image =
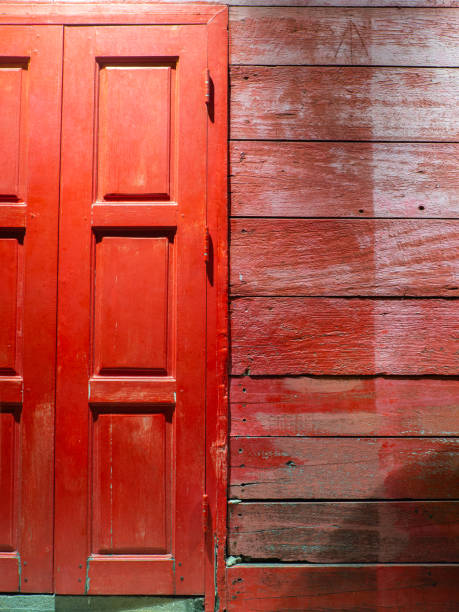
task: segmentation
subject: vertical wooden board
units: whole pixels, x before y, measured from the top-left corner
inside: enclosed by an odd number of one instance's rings
[[[455,612],[459,595],[459,567],[450,565],[422,566],[385,565],[341,567],[337,566],[273,565],[243,565],[227,568],[228,586],[228,612],[285,612],[294,610],[300,612],[334,611],[338,612],[375,611],[393,609],[399,612]]]
[[[17,546],[16,522],[17,502],[16,496],[18,484],[17,479],[17,430],[18,425],[13,410],[10,411],[4,407],[0,405],[0,488],[1,492],[0,517],[0,553],[14,551]]]
[[[98,191],[100,199],[135,199],[169,198],[170,191],[171,90],[171,67],[130,61],[132,63],[113,65],[101,64],[99,76],[98,175]],[[130,160],[129,164],[124,163],[126,159]]]
[[[153,236],[132,236],[103,236],[97,241],[96,248],[95,281],[95,371],[100,374],[113,373],[166,373],[168,364],[168,309],[169,241],[167,237]]]
[[[457,91],[459,77],[454,69],[410,68],[334,67],[249,67],[233,66],[231,70],[231,139],[339,140],[434,141],[454,141],[458,139],[459,129]]]
[[[17,342],[18,288],[18,257],[19,245],[17,237],[5,237],[0,234],[0,260],[2,263],[0,267],[0,285],[1,289],[0,296],[0,374],[8,373],[12,374],[16,373],[16,346]]]
[[[260,8],[235,8],[231,10],[230,32],[231,36],[231,64],[271,65],[316,64],[330,65],[337,64],[397,66],[457,66],[459,62],[459,37],[459,11],[455,10],[367,8],[363,9],[337,8],[330,10],[326,8],[276,8],[267,6]]]
[[[226,599],[226,541],[227,523],[226,518],[227,496],[228,374],[228,353],[229,349],[228,328],[228,170],[228,9],[224,6],[208,26],[208,67],[214,87],[212,103],[208,112],[208,137],[207,226],[212,239],[213,253],[209,263],[207,294],[207,352],[206,375],[206,464],[205,489],[209,506],[209,520],[205,537],[205,611],[212,612],[216,597],[223,603]]]
[[[0,115],[0,140],[2,147],[0,158],[0,201],[10,200],[14,201],[19,199],[19,175],[21,147],[21,135],[20,131],[21,119],[21,101],[24,105],[22,93],[22,75],[25,67],[11,65],[2,59],[0,66],[0,97],[2,101],[2,111]]]
[[[270,438],[231,438],[230,497],[242,499],[377,499],[456,499],[459,493],[457,474],[459,467],[459,439],[445,438],[303,438],[274,437]]]
[[[386,300],[323,298],[241,298],[233,301],[231,318],[233,343],[232,358],[232,373],[259,375],[309,374],[328,375],[373,375],[377,374],[416,375],[424,374],[455,375],[458,370],[456,308],[454,302],[447,300]]]
[[[92,519],[93,539],[92,552],[102,554],[154,554],[170,552],[170,525],[168,505],[170,490],[170,430],[164,413],[152,413],[112,414],[96,413],[93,428],[93,502]]]
[[[230,149],[231,173],[231,212],[233,216],[304,217],[459,217],[459,170],[455,161],[459,156],[459,145],[455,143],[416,143],[332,142],[246,142],[231,142]]]
[[[231,436],[342,436],[349,435],[382,436],[453,436],[459,434],[459,380],[452,379],[406,378],[329,378],[299,377],[271,378],[255,378],[245,377],[231,379]]]
[[[11,552],[0,552],[0,590],[5,592],[21,588],[22,592],[50,592],[52,588],[52,560],[53,439],[55,376],[57,243],[59,177],[61,76],[62,64],[62,26],[2,25],[0,29],[0,86],[1,100],[0,135],[0,385],[3,404],[0,414],[4,448],[0,452],[3,504],[0,512],[2,527],[1,545]]]
[[[459,224],[454,221],[436,220],[271,220],[237,219],[232,222],[231,289],[232,295],[293,295],[300,295],[435,296],[459,296]]]
[[[269,559],[281,562],[336,563],[455,563],[459,554],[459,502],[345,502],[337,503],[319,502],[279,502],[229,503],[229,554],[242,557],[246,560]]]

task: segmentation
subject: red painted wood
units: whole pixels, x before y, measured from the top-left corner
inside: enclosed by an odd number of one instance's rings
[[[266,139],[320,140],[455,141],[459,136],[458,110],[455,95],[459,78],[455,69],[344,67],[255,67],[233,66],[231,70],[231,139]]]
[[[168,199],[170,194],[171,124],[171,88],[172,66],[140,64],[134,71],[130,65],[107,65],[100,73],[99,85],[98,132],[98,196],[101,200],[120,199]],[[126,158],[130,160],[129,164],[125,163]]]
[[[228,358],[229,352],[228,325],[228,214],[227,197],[228,153],[227,148],[228,128],[228,10],[225,6],[208,24],[208,74],[211,80],[210,97],[208,105],[208,160],[207,189],[208,196],[207,223],[210,247],[207,268],[208,277],[207,294],[207,351],[206,374],[206,490],[209,512],[205,548],[205,611],[212,612],[218,601],[224,602],[226,598],[227,469],[228,401]]]
[[[11,593],[18,591],[20,587],[20,562],[17,553],[0,553],[0,564],[2,569],[2,573],[1,577],[2,581],[2,588]]]
[[[19,241],[18,236],[0,235],[0,259],[2,263],[0,270],[0,283],[2,287],[2,292],[0,296],[0,318],[2,322],[0,329],[0,373],[5,374],[17,374],[19,367],[20,349],[17,345],[17,338],[22,330],[18,327],[17,312],[19,305],[18,301],[20,289],[23,280],[18,273],[19,257],[23,248]]]
[[[457,195],[459,176],[456,160],[459,155],[458,144],[434,143],[410,143],[246,142],[232,142],[230,147],[231,159],[231,211],[233,216],[338,217],[459,217],[459,202]]]
[[[458,10],[406,9],[391,9],[385,8],[363,9],[337,8],[330,10],[326,8],[274,8],[266,6],[261,8],[234,8],[231,12],[230,30],[231,40],[231,64],[273,65],[314,64],[332,65],[339,64],[397,66],[457,66],[459,61],[458,43],[459,15]]]
[[[24,164],[24,155],[23,151],[24,141],[21,137],[21,127],[24,128],[24,114],[21,110],[21,102],[25,88],[24,83],[26,79],[23,75],[25,66],[22,62],[8,63],[2,71],[0,86],[4,103],[3,111],[0,116],[0,135],[2,143],[2,156],[0,162],[0,201],[9,200],[15,201],[20,198],[19,176],[23,180],[23,169],[19,166]]]
[[[76,2],[72,0],[64,0],[53,4],[51,11],[49,7],[50,0],[40,0],[33,2],[20,0],[12,4],[7,2],[1,4],[0,11],[0,23],[8,24],[13,23],[32,24],[36,23],[47,24],[120,24],[176,24],[206,24],[224,8],[190,2],[185,5],[178,3],[167,4],[146,2],[139,0],[113,2],[109,0]]]
[[[459,226],[454,221],[400,220],[282,220],[236,219],[231,224],[231,291],[233,295],[295,295],[440,296],[459,296]]]
[[[428,566],[365,566],[339,567],[292,565],[267,565],[259,566],[237,565],[227,569],[229,593],[227,607],[228,611],[267,612],[285,612],[293,610],[304,612],[330,611],[351,612],[358,610],[396,610],[400,612],[455,612],[459,589],[458,585],[459,567],[446,565]]]
[[[0,378],[0,405],[15,404],[21,404],[23,397],[23,382],[22,377],[18,376],[14,377],[3,376],[3,374]]]
[[[16,550],[17,546],[17,497],[18,477],[18,458],[19,450],[18,446],[19,436],[17,415],[13,408],[9,410],[2,406],[0,413],[0,489],[2,492],[2,498],[0,506],[0,550],[3,552],[12,552]]]
[[[259,375],[267,374],[372,375],[381,373],[407,375],[435,374],[440,375],[454,375],[458,372],[456,305],[450,300],[394,300],[299,298],[240,298],[232,303],[232,373]]]
[[[376,436],[455,436],[459,430],[459,381],[454,379],[358,378],[311,378],[307,377],[257,378],[244,377],[231,380],[231,436],[343,436],[347,435]]]
[[[459,443],[457,439],[437,438],[270,438],[231,438],[230,481],[230,497],[246,499],[456,499],[459,492],[457,476]]]
[[[204,592],[203,530],[188,527],[200,519],[204,480],[205,333],[206,273],[201,247],[205,223],[207,110],[203,94],[202,78],[207,58],[206,26],[140,27],[70,27],[65,39],[64,60],[63,140],[59,294],[56,460],[56,589],[62,593],[133,593],[193,594]],[[169,195],[178,207],[174,214],[176,228],[163,227],[165,202],[159,205],[158,219],[154,217],[154,199],[166,190],[164,169],[169,165],[175,172]],[[154,120],[141,136],[116,120],[121,113],[133,119],[132,105],[145,96],[139,114]],[[111,197],[113,211],[92,219],[97,225],[91,236],[91,208],[100,196]],[[156,172],[141,173],[137,164],[146,151],[162,156]],[[145,200],[150,212],[140,228],[126,222],[125,202],[139,221]],[[88,405],[88,383],[95,389],[97,405],[105,398],[106,403],[97,410]],[[155,385],[157,398],[173,396],[175,407],[143,401],[154,399]],[[149,146],[152,138],[161,138],[170,133],[170,144],[164,147]],[[170,77],[170,89],[162,87],[165,73]],[[113,157],[124,149],[123,165]],[[92,150],[93,137],[97,144],[98,160]],[[100,119],[93,135],[94,118]],[[107,97],[116,96],[119,107]],[[114,70],[108,79],[101,74]],[[91,525],[92,541],[86,538]],[[94,300],[95,318],[90,320]],[[171,126],[163,131],[163,121]]]
[[[0,260],[0,316],[2,323],[0,327],[1,453],[2,506],[0,521],[0,591],[15,591],[20,584],[22,592],[52,592],[52,549],[53,447],[57,242],[57,222],[59,175],[59,154],[62,42],[62,32],[60,27],[0,26],[0,95],[2,102],[0,125],[0,210]]]
[[[458,0],[346,0],[346,6],[367,7],[377,6],[378,7],[402,7],[406,6],[413,7],[428,7],[449,8],[459,6]],[[161,0],[161,4],[169,5],[169,10],[180,8],[190,7],[195,8],[203,4],[206,9],[206,3],[215,4],[223,4],[241,6],[249,5],[258,6],[256,5],[266,6],[267,0],[202,0],[202,3],[196,4],[195,0],[183,0],[181,4],[187,6],[183,7],[176,4],[176,0]],[[270,0],[270,5],[275,6],[329,6],[331,7],[342,6],[342,0]],[[127,4],[134,3],[144,4],[153,9],[159,4],[151,4],[149,0],[118,0],[119,3]],[[112,2],[112,0],[97,0],[97,4],[101,6]],[[96,0],[81,0],[80,4],[84,5],[91,4]],[[75,0],[59,0],[63,4],[75,4]],[[16,0],[16,3],[21,4],[23,3],[30,4],[30,0]],[[40,4],[49,2],[49,0],[35,0],[34,4]]]
[[[96,273],[95,285],[94,368],[95,374],[163,374],[170,372],[173,356],[169,338],[173,337],[170,310],[170,291],[175,280],[171,271],[173,259],[168,236],[112,236],[102,236],[96,243],[95,265]],[[133,269],[137,270],[136,276],[131,273]],[[142,300],[134,297],[142,295]]]
[[[238,503],[229,505],[229,555],[242,556],[245,560],[272,559],[282,562],[335,563],[418,563],[440,562],[455,563],[459,553],[459,502],[393,502],[305,503],[261,503]]]
[[[145,560],[136,555],[119,555],[115,556],[105,555],[93,555],[88,561],[87,577],[92,593],[100,596],[108,593],[118,595],[141,595],[149,593],[161,595],[172,592],[174,588],[173,569],[173,560],[169,558],[162,558],[158,555],[154,562]],[[132,572],[134,569],[136,578],[134,583],[129,583],[121,578]]]
[[[170,551],[171,486],[172,482],[171,463],[171,415],[156,413],[109,414],[101,413],[96,414],[93,425],[92,520],[92,546],[94,554],[110,555],[117,554],[166,554]],[[105,486],[110,481],[111,487]]]

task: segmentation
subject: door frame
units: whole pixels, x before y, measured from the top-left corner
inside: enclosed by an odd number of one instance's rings
[[[227,201],[228,115],[228,8],[223,5],[187,4],[152,4],[136,0],[120,3],[103,0],[96,2],[55,4],[51,2],[30,3],[18,1],[0,5],[0,25],[173,25],[198,24],[206,26],[208,34],[208,74],[203,75],[202,86],[208,109],[207,132],[207,235],[203,237],[203,257],[208,258],[207,291],[206,423],[206,499],[203,503],[203,529],[206,535],[205,576],[205,610],[213,610],[217,599],[225,601],[225,570],[227,491],[228,381],[229,336],[228,331],[228,205]]]

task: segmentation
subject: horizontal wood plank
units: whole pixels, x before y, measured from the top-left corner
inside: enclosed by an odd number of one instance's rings
[[[443,143],[392,143],[264,142],[230,142],[231,174],[230,178],[231,200],[231,215],[236,216],[326,217],[459,217],[459,169],[457,163],[459,156],[459,145]]]
[[[240,499],[321,499],[456,499],[459,494],[459,481],[457,477],[459,466],[459,439],[443,438],[304,438],[271,437],[267,438],[231,438],[230,466],[230,497]]]
[[[51,0],[44,2],[0,2],[0,23],[5,24],[86,24],[90,25],[99,24],[171,24],[207,24],[217,12],[213,7],[191,2],[187,6],[177,2],[175,7],[161,3],[150,3],[141,1],[137,3],[124,0],[113,2],[105,0],[89,0],[78,2],[66,0],[57,2]],[[173,10],[176,16],[170,18]],[[53,5],[51,10],[46,4]]]
[[[207,3],[216,4],[224,4],[232,6],[264,6],[268,5],[277,6],[310,6],[339,7],[343,5],[343,0],[231,0],[200,0],[199,4]],[[376,6],[399,7],[407,6],[412,7],[455,7],[459,6],[459,0],[345,0],[346,6],[369,7]],[[117,3],[128,4],[140,3],[143,4],[150,4],[152,0],[117,0]],[[101,4],[113,3],[113,0],[78,0],[82,4],[90,4],[94,2]],[[182,0],[181,4],[189,5],[198,3],[195,0]],[[177,0],[161,0],[161,4],[177,4]],[[49,3],[51,0],[34,0],[32,4],[42,4]],[[30,0],[16,0],[15,3],[20,4],[30,4]],[[75,3],[77,0],[58,0],[62,3]]]
[[[320,378],[308,377],[256,378],[232,378],[230,392],[231,409],[230,432],[232,436],[344,436],[349,435],[372,436],[442,436],[459,435],[459,380],[450,379],[358,378]]]
[[[459,349],[457,315],[457,304],[452,300],[437,299],[417,300],[390,299],[300,298],[240,298],[233,301],[231,306],[232,374],[270,375],[303,374],[332,375],[373,375],[377,374],[410,375],[457,375],[459,368]]]
[[[231,294],[239,296],[281,296],[310,295],[333,296],[459,296],[459,222],[440,220],[367,220],[310,220],[234,219],[231,225]]]
[[[199,4],[224,4],[232,6],[264,6],[268,5],[277,6],[311,6],[338,7],[343,5],[343,0],[200,0]],[[376,6],[399,7],[407,6],[414,7],[455,7],[459,6],[459,0],[345,0],[346,6],[369,7]],[[150,4],[152,0],[117,0],[117,3],[128,4],[138,3],[145,4]],[[94,2],[101,4],[113,3],[113,0],[78,0],[78,3],[85,4],[90,4]],[[197,3],[197,0],[182,0],[181,4],[189,5]],[[161,0],[161,4],[177,4],[177,0]],[[34,0],[32,4],[40,4],[49,3],[51,0]],[[30,0],[15,0],[19,4],[30,4]],[[77,0],[59,0],[60,3],[75,3]]]
[[[277,8],[268,6],[261,8],[234,8],[230,15],[230,60],[232,64],[259,65],[371,65],[394,66],[457,66],[459,62],[459,11],[435,9],[393,9],[383,8],[363,9],[336,8],[332,11],[326,8]]]
[[[453,69],[413,68],[333,67],[302,67],[298,66],[262,67],[233,66],[230,72],[231,82],[231,139],[344,140],[425,141],[454,141],[459,139],[459,104],[457,96],[459,74]]]
[[[350,502],[346,503],[312,502],[291,503],[287,502],[229,503],[229,554],[242,557],[246,560],[268,559],[284,562],[333,563],[403,563],[456,562],[459,556],[459,502]]]
[[[440,565],[436,566],[407,566],[393,565],[339,567],[292,565],[251,565],[241,564],[227,568],[228,596],[227,612],[292,612],[357,612],[391,611],[402,612],[456,612],[459,595],[459,566]]]

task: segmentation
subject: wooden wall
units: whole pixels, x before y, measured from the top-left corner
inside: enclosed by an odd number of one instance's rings
[[[231,6],[230,13],[231,323],[232,351],[229,524],[228,610],[267,611],[292,610],[319,611],[393,610],[409,612],[456,611],[459,579],[459,469],[458,440],[459,384],[458,279],[459,237],[459,108],[459,8],[432,8],[455,3],[353,1],[343,3],[295,2],[303,7]]]

